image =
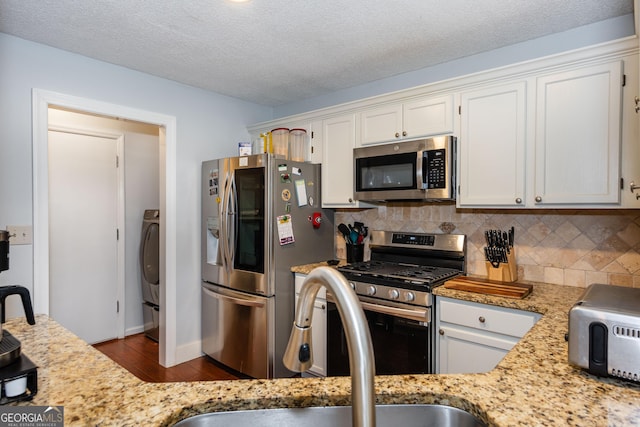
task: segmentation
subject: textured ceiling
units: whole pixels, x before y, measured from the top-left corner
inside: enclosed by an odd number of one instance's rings
[[[241,4],[218,0],[0,0],[0,31],[22,38],[212,91],[266,105],[279,105],[331,92],[603,20],[631,13],[633,0],[310,0],[303,1],[255,0]]]

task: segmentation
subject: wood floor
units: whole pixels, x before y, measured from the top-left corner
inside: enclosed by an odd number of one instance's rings
[[[158,362],[159,344],[142,334],[130,335],[124,339],[119,339],[97,344],[93,346],[139,378],[148,382],[168,382],[230,380],[244,378],[249,378],[239,373],[232,371],[207,357],[201,357],[170,368],[164,368]]]

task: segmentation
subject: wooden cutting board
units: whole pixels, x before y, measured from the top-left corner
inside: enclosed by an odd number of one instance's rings
[[[532,285],[510,282],[501,282],[478,278],[473,278],[465,276],[459,276],[444,283],[444,288],[466,291],[511,298],[523,298],[530,294],[533,288]]]

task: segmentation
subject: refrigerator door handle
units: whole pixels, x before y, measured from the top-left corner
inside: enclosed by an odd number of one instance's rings
[[[206,288],[203,288],[204,292],[209,295],[215,298],[228,301],[234,304],[239,305],[251,307],[264,307],[266,303],[262,301],[253,300],[242,298],[238,298],[218,293]]]
[[[221,227],[222,232],[223,235],[221,239],[224,268],[230,276],[232,263],[230,245],[231,238],[230,227],[230,220],[229,216],[233,214],[230,213],[231,196],[230,192],[231,182],[231,173],[227,173],[225,177],[222,198]]]

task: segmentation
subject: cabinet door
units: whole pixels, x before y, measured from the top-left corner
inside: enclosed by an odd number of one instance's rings
[[[348,114],[323,121],[323,140],[322,185],[322,207],[355,207],[358,205],[353,198],[354,184],[354,163],[353,150],[355,146],[355,114]]]
[[[445,95],[447,96],[422,98],[400,104],[385,105],[365,110],[360,113],[360,129],[359,146],[405,139],[413,139],[433,135],[453,133],[453,95]]]
[[[407,138],[414,138],[424,136],[453,133],[453,95],[428,98],[406,103],[403,106],[403,136]]]
[[[490,336],[485,333],[461,329],[445,324],[441,324],[439,330],[438,354],[439,360],[439,374],[477,373],[487,372],[493,369],[516,343],[516,339],[498,336]]]
[[[360,145],[365,145],[396,140],[402,138],[402,104],[393,104],[372,108],[359,113],[360,119]]]
[[[526,101],[526,82],[518,82],[510,84],[467,92],[461,94],[461,133],[458,145],[460,166],[459,171],[459,189],[458,206],[464,207],[471,206],[523,206],[525,198],[525,149],[526,127],[525,119]]]
[[[622,63],[618,61],[537,78],[536,119],[535,204],[608,203],[618,203],[620,196],[619,185],[620,169],[622,72]]]

